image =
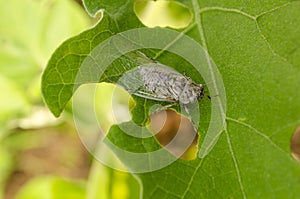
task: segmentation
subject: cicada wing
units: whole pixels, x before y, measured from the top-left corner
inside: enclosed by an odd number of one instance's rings
[[[153,100],[158,101],[170,102],[174,102],[174,100],[172,100],[172,99],[161,96],[159,96],[155,93],[145,90],[146,91],[140,90],[136,91],[138,92],[132,93],[132,94],[137,96]]]
[[[143,66],[141,67],[137,67],[131,70],[126,73],[118,80],[117,84],[123,88],[131,94],[141,97],[153,100],[160,101],[168,101],[172,102],[171,98],[168,98],[162,95],[158,95],[158,94],[148,89],[145,85],[145,77],[141,71],[141,69]]]
[[[140,75],[139,70],[137,67],[127,72],[118,80],[117,84],[123,88],[127,91],[132,94],[136,92],[144,87],[144,82],[143,84],[141,73]]]

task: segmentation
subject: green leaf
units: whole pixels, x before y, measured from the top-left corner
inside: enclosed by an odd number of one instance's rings
[[[182,31],[200,43],[208,51],[221,73],[226,90],[227,105],[226,120],[226,126],[213,150],[204,158],[191,161],[177,160],[168,166],[153,172],[137,174],[143,184],[143,198],[297,198],[300,193],[300,183],[298,179],[300,172],[300,165],[291,157],[289,146],[291,136],[296,126],[300,124],[300,93],[296,91],[300,90],[300,59],[299,43],[300,39],[299,1],[277,1],[273,0],[263,1],[200,1],[183,1],[193,11],[194,19],[190,26]],[[42,83],[45,100],[52,112],[58,116],[73,94],[74,75],[85,58],[95,46],[105,39],[121,31],[135,27],[140,27],[140,23],[130,18],[123,20],[128,16],[134,16],[132,3],[124,4],[118,13],[117,1],[98,3],[90,0],[85,2],[86,8],[94,15],[99,8],[107,9],[98,25],[82,34],[67,41],[54,53],[44,73]],[[138,153],[149,153],[162,148],[153,138],[137,138],[127,135],[122,129],[133,129],[130,122],[111,127],[106,143],[111,143],[123,150]],[[147,121],[147,111],[153,101],[139,98],[135,98],[137,105],[133,112],[133,121],[143,124]],[[129,56],[110,67],[109,71],[105,71],[106,78],[99,80],[114,82],[119,75],[129,69],[123,67],[124,63],[136,63],[133,57]],[[188,72],[192,71],[187,64],[177,65],[183,61],[170,53],[163,52],[156,54],[158,59],[167,65],[175,66]],[[120,159],[134,172],[139,167],[138,162],[130,162],[121,150],[114,150]],[[201,105],[201,122],[209,120],[209,108]],[[83,74],[83,80],[95,80],[94,73]],[[205,127],[201,127],[200,122],[200,146],[205,136]],[[162,162],[174,158],[167,152],[158,161]],[[190,76],[196,81],[202,78]],[[95,72],[94,66],[91,64],[91,71]],[[178,42],[174,40],[169,44]],[[151,158],[148,166],[151,166]]]
[[[92,29],[82,33],[79,35],[66,41],[56,50],[54,54],[51,58],[45,71],[42,78],[42,91],[44,98],[50,109],[55,116],[59,116],[63,109],[71,98],[76,76],[81,65],[84,59],[95,46],[107,38],[115,34],[116,25],[114,24],[113,20],[105,15],[99,23],[99,24]],[[60,57],[64,57],[62,61]]]
[[[142,26],[142,25],[138,19],[133,11],[134,1],[120,0],[83,0],[84,4],[87,11],[91,16],[95,16],[99,11],[104,10],[112,18],[116,21],[120,23],[118,23],[118,28],[121,30],[125,30]]]

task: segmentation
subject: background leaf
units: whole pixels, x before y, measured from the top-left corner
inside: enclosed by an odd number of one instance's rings
[[[300,26],[299,14],[300,5],[299,1],[244,1],[240,2],[224,1],[200,1],[183,1],[193,11],[194,19],[190,26],[182,31],[199,42],[209,53],[221,72],[226,89],[227,101],[227,126],[216,145],[211,153],[203,159],[197,159],[193,161],[178,160],[169,166],[157,171],[138,175],[142,182],[144,198],[298,198],[300,185],[299,179],[300,168],[296,161],[291,158],[289,148],[290,138],[296,126],[300,124],[299,114],[300,110],[300,95],[298,91],[300,86],[299,56]],[[56,116],[60,114],[65,105],[72,95],[72,83],[74,79],[68,68],[73,68],[72,72],[76,73],[84,57],[99,43],[110,36],[120,31],[141,26],[134,14],[132,0],[117,9],[117,1],[107,2],[85,1],[86,8],[93,15],[100,8],[105,8],[107,12],[97,26],[76,37],[65,42],[53,55],[44,73],[43,82],[43,93],[49,107]],[[138,140],[123,133],[118,127],[114,126],[110,130],[108,139],[121,148],[137,152],[148,152],[156,148],[155,140],[146,141],[142,139]],[[152,102],[141,99],[136,99],[137,107],[133,112],[133,117],[147,110]],[[162,62],[170,60],[171,54],[165,53],[157,58]],[[183,61],[174,57],[167,65],[176,65]],[[208,118],[209,113],[202,106],[201,117]],[[205,135],[204,130],[200,136],[200,145]],[[71,86],[62,86],[61,82],[68,82]],[[142,107],[139,100],[147,104]],[[63,79],[58,79],[58,75],[62,75]],[[53,86],[56,82],[61,86]],[[181,65],[184,70],[186,65]],[[146,117],[141,117],[144,122]]]
[[[87,28],[90,23],[89,19],[86,14],[79,7],[76,3],[67,0],[53,1],[44,0],[37,2],[30,0],[19,1],[13,0],[8,2],[0,1],[1,12],[0,25],[1,26],[0,33],[1,40],[0,45],[0,79],[2,92],[0,95],[1,112],[0,117],[0,138],[2,133],[7,132],[11,125],[7,121],[13,119],[17,119],[28,115],[33,112],[32,108],[42,104],[42,99],[40,96],[40,78],[42,70],[45,68],[47,59],[58,45],[64,40],[71,35],[78,34],[83,28]],[[27,13],[30,9],[30,14]],[[75,20],[77,22],[72,24]]]
[[[41,198],[58,199],[62,198],[71,199],[81,199],[85,198],[85,194],[84,183],[80,182],[70,182],[63,179],[57,177],[47,176],[45,177],[41,177],[33,179],[24,186],[17,195],[16,198],[19,199],[36,199]]]
[[[68,163],[63,166],[65,170],[62,174],[57,174],[54,170],[60,168],[51,164],[57,160],[51,159],[51,152],[47,151],[45,156],[39,156],[43,161],[37,163],[33,150],[42,154],[46,143],[50,143],[53,135],[56,131],[65,135],[68,127],[64,126],[62,131],[58,124],[67,123],[61,118],[58,120],[53,117],[43,102],[40,90],[40,79],[49,57],[53,52],[65,39],[78,33],[87,28],[92,23],[86,12],[81,8],[79,4],[72,0],[25,0],[21,1],[17,0],[10,1],[0,1],[0,10],[1,14],[0,23],[0,88],[0,154],[1,160],[0,173],[0,198],[13,198],[26,181],[34,176],[46,174],[43,172],[40,173],[39,167],[45,170],[52,168],[47,172],[69,178],[67,168],[74,167],[77,163],[72,160],[72,155],[68,156],[61,156],[60,161]],[[51,149],[58,148],[59,142],[53,142],[56,144],[51,144]],[[54,131],[49,130],[50,125],[56,127]],[[73,142],[69,137],[67,143]],[[77,149],[79,145],[71,147]],[[55,154],[55,157],[59,159],[59,155]],[[61,155],[65,154],[60,149]],[[66,143],[64,149],[68,149]],[[81,157],[77,153],[76,157]],[[36,191],[35,187],[30,187]],[[43,141],[46,137],[47,142]],[[39,191],[39,197],[42,197]]]

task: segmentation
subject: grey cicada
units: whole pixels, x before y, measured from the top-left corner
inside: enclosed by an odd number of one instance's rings
[[[156,62],[151,62],[153,63],[143,64],[131,70],[121,77],[118,84],[125,88],[130,93],[141,97],[159,101],[164,101],[177,103],[181,103],[188,114],[189,112],[187,106],[188,104],[196,102],[204,96],[204,87],[202,84],[198,84],[192,81],[189,77],[185,76],[170,68],[160,63]]]

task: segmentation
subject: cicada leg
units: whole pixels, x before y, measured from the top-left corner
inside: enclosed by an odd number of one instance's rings
[[[183,107],[186,113],[189,114],[190,112],[189,113],[189,109],[187,105],[188,104],[183,104]]]

